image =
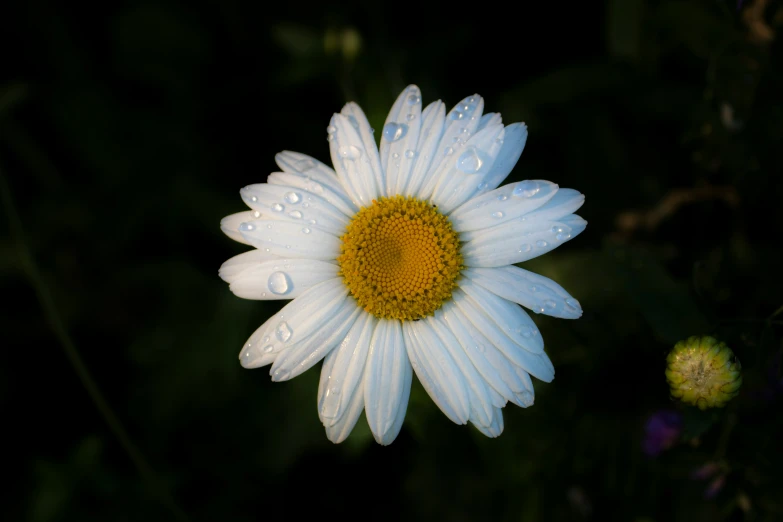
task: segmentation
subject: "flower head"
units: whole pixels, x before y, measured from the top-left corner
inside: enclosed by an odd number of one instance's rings
[[[422,108],[420,89],[413,85],[406,88],[394,104],[384,126],[378,148],[365,115],[356,103],[349,103],[331,119],[327,132],[334,169],[304,154],[283,151],[275,158],[282,171],[270,174],[266,183],[245,187],[239,192],[250,210],[225,217],[220,226],[229,237],[256,248],[224,262],[219,273],[237,296],[252,299],[294,299],[252,335],[240,352],[241,365],[252,369],[270,364],[273,381],[292,379],[324,359],[318,393],[318,413],[330,440],[340,442],[348,436],[363,410],[375,439],[385,445],[393,441],[402,427],[414,372],[438,407],[456,424],[472,423],[486,436],[497,437],[503,430],[502,408],[508,401],[525,408],[534,403],[532,376],[549,383],[555,374],[535,323],[519,305],[540,313],[571,319],[581,317],[581,305],[554,281],[513,265],[546,253],[585,230],[586,222],[574,213],[584,202],[584,195],[544,180],[528,180],[500,187],[522,153],[528,132],[524,124],[503,125],[499,113],[482,114],[485,101],[478,95],[467,97],[448,113],[440,100]]]
[[[739,362],[731,350],[725,344],[709,336],[692,336],[686,340],[678,342],[667,357],[666,377],[670,387],[671,395],[685,403],[695,405],[703,410],[714,407],[721,407],[738,394],[742,381]]]

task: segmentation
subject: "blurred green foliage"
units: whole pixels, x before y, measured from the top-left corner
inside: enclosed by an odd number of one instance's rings
[[[246,521],[293,514],[304,504],[332,518],[543,521],[566,520],[686,521],[695,520],[783,521],[781,334],[783,291],[779,250],[783,193],[783,4],[775,0],[615,0],[604,2],[519,4],[525,16],[513,16],[498,4],[462,9],[449,5],[332,4],[136,1],[92,6],[89,15],[51,0],[15,3],[0,20],[0,176],[25,232],[12,235],[11,208],[4,200],[0,252],[4,362],[0,367],[0,396],[11,458],[0,516],[3,520],[169,520],[174,519]],[[315,410],[318,371],[274,385],[263,370],[243,371],[235,359],[243,342],[280,304],[239,300],[216,275],[222,261],[244,250],[220,234],[219,218],[243,208],[237,190],[275,170],[274,153],[289,148],[329,161],[324,130],[331,114],[350,99],[359,102],[377,129],[398,92],[409,82],[421,86],[426,103],[440,97],[449,104],[477,91],[507,122],[526,121],[531,132],[527,148],[508,181],[544,178],[587,194],[581,213],[590,223],[586,232],[565,247],[524,266],[556,280],[581,301],[586,315],[574,322],[536,316],[558,375],[552,384],[537,383],[534,408],[505,408],[506,432],[495,441],[449,422],[415,383],[403,432],[388,449],[374,445],[363,419],[347,442],[335,447],[324,436]],[[654,459],[642,453],[645,419],[670,404],[663,372],[666,354],[676,340],[707,333],[727,342],[743,363],[744,389],[726,409],[702,414],[684,409],[685,431],[678,444]],[[140,472],[89,398],[34,290],[45,288],[88,370],[154,473],[154,479]],[[719,488],[691,474],[712,461],[720,463]],[[21,255],[29,248],[41,276],[32,280]]]

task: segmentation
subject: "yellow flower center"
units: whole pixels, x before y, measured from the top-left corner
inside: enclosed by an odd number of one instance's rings
[[[459,238],[447,218],[430,205],[414,198],[396,197],[380,198],[354,215],[342,238],[341,254],[338,258],[342,276],[350,292],[363,309],[381,319],[415,320],[432,314],[450,298],[462,266]]]

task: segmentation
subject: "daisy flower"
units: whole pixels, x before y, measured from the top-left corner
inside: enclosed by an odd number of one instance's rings
[[[580,304],[555,282],[514,265],[547,253],[585,230],[586,221],[574,214],[584,201],[582,193],[542,180],[528,180],[500,186],[519,159],[528,134],[522,122],[504,126],[499,113],[483,113],[484,101],[478,94],[464,99],[449,112],[440,100],[423,107],[420,89],[412,84],[399,95],[386,120],[378,147],[367,119],[358,105],[350,102],[330,120],[327,137],[334,169],[306,155],[284,151],[275,157],[281,171],[270,174],[266,183],[247,186],[239,192],[250,210],[224,217],[220,227],[230,238],[255,248],[224,262],[219,273],[238,297],[263,300],[293,299],[254,333],[240,351],[240,363],[248,369],[271,365],[272,381],[284,381],[297,376],[323,360],[316,407],[329,439],[337,444],[347,438],[363,410],[376,442],[389,445],[397,436],[404,420],[414,373],[437,406],[456,424],[471,423],[487,436],[496,437],[503,431],[502,408],[509,402],[525,408],[534,403],[533,377],[549,383],[555,375],[537,327],[520,305],[535,312],[572,320],[582,315]]]

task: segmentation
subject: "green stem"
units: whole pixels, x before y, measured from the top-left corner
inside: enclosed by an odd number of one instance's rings
[[[139,449],[133,442],[119,419],[101,393],[69,335],[48,288],[45,283],[25,240],[24,230],[13,200],[9,186],[2,171],[0,171],[0,193],[2,204],[8,219],[11,236],[16,243],[19,252],[21,265],[36,293],[39,302],[49,325],[58,339],[68,359],[91,399],[112,432],[135,465],[140,475],[151,485],[154,492],[176,520],[188,522],[189,518],[175,502]]]

